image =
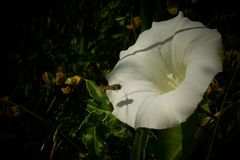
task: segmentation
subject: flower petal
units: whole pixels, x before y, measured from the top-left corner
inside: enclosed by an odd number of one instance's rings
[[[184,33],[180,33],[175,36],[172,41],[173,50],[172,53],[174,53],[176,58],[172,61],[177,61],[177,55],[182,55],[183,65],[187,66],[186,75],[185,81],[191,84],[196,87],[203,92],[205,91],[213,78],[217,73],[222,71],[222,65],[219,54],[221,52],[222,46],[221,35],[214,29],[210,29],[206,28],[204,29],[198,29],[185,31]]]
[[[120,59],[121,59],[129,55],[130,53],[130,55],[135,52],[140,51],[158,42],[163,42],[165,41],[175,33],[176,27],[183,17],[183,13],[181,12],[179,12],[178,16],[177,16],[174,18],[166,21],[160,22],[153,22],[152,24],[152,28],[141,33],[138,38],[135,44],[130,47],[129,47],[127,51],[122,51],[120,54]]]

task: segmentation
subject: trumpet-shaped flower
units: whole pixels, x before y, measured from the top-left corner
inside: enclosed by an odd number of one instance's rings
[[[135,128],[141,127],[159,129],[170,128],[185,121],[195,110],[202,98],[211,81],[217,73],[222,71],[222,64],[219,54],[222,48],[222,43],[221,36],[216,29],[212,29],[208,28],[199,22],[193,21],[184,16],[181,11],[177,16],[170,20],[159,22],[153,22],[151,28],[140,34],[135,44],[124,51],[120,51],[120,58],[114,69],[107,75],[108,85],[121,84],[121,90],[107,90],[107,95],[114,108],[112,113],[121,121]]]

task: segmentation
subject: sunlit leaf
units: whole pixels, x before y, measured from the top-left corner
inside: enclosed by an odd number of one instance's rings
[[[103,108],[97,107],[100,106],[96,103],[97,102],[91,99],[89,101],[88,99],[87,107],[88,111],[92,112],[96,112],[98,114],[110,114],[111,112],[107,110],[101,109]]]
[[[107,114],[106,116],[102,121],[105,126],[110,127],[114,127],[118,125],[116,124],[121,124],[121,123],[115,116],[111,114]]]
[[[202,109],[210,113],[211,112],[209,106],[207,102],[205,105],[204,103],[201,107]]]
[[[90,95],[99,105],[98,106],[99,109],[103,109],[109,111],[113,110],[112,109],[111,105],[106,95],[100,88],[100,87],[97,86],[96,83],[90,80],[86,80],[86,85]]]
[[[101,122],[102,122],[103,125],[109,127],[116,126],[116,125],[121,123],[116,117],[112,115],[110,111],[104,110],[100,108],[99,109],[97,103],[93,100],[88,100],[87,107],[89,112],[93,112],[97,115],[101,115],[101,117],[98,117],[98,121]],[[100,118],[103,117],[105,118]]]

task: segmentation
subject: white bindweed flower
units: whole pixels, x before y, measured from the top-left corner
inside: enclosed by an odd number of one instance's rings
[[[141,127],[157,129],[161,129],[173,127],[178,124],[185,121],[194,111],[202,98],[211,81],[217,73],[222,71],[222,64],[219,54],[222,48],[222,43],[221,36],[216,29],[209,29],[200,22],[192,21],[179,12],[178,16],[170,20],[159,22],[153,22],[151,29],[147,30],[140,34],[135,44],[126,50],[121,52],[119,61],[107,77],[109,85],[116,84],[121,84],[121,90],[108,90],[106,93],[114,108],[113,113],[119,120],[135,128]]]

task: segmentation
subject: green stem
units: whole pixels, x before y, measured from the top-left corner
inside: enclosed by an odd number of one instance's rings
[[[151,14],[152,9],[150,5],[150,2],[152,1],[144,0],[140,0],[140,6],[141,22],[141,30],[142,32],[150,28],[151,27],[152,19],[152,12]]]
[[[150,129],[142,128],[138,128],[136,131],[131,156],[131,160],[141,160],[145,159],[145,151],[148,141],[148,140]],[[152,20],[152,16],[150,2],[147,0],[140,0],[140,6],[141,24],[141,30],[142,32],[150,28],[151,26]]]
[[[136,132],[133,145],[131,156],[131,159],[129,160],[144,160],[145,158],[145,151],[148,141],[149,134],[150,130],[148,129],[142,128],[138,128],[136,131]]]

